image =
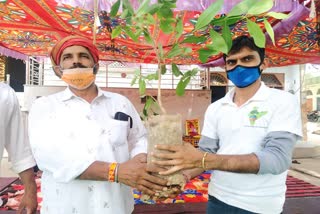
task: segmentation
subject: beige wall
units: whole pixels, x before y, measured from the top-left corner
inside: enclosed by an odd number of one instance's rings
[[[202,128],[203,121],[203,117],[206,109],[211,102],[211,90],[187,90],[184,96],[180,97],[175,94],[175,90],[170,90],[166,89],[162,91],[162,100],[164,107],[168,114],[174,114],[178,113],[182,115],[182,121],[185,121],[187,119],[192,119],[199,118],[201,127]],[[121,94],[125,96],[133,103],[139,113],[142,111],[144,104],[140,101],[139,93],[137,89],[120,88],[102,88],[108,91],[115,92]],[[151,90],[147,90],[147,94],[155,96],[157,95],[157,90]]]

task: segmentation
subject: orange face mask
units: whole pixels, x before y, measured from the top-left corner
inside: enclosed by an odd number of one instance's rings
[[[74,68],[72,69],[68,69],[62,70],[62,75],[61,79],[70,86],[76,89],[81,90],[87,89],[95,80],[96,76],[93,73],[93,68]]]

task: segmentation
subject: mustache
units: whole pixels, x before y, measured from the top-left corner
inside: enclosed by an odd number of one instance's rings
[[[77,68],[87,68],[87,66],[85,66],[80,63],[74,63],[72,67],[68,68],[70,69]]]

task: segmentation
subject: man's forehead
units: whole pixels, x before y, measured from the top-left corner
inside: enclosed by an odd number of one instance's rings
[[[75,53],[88,53],[89,55],[89,52],[87,48],[82,46],[76,45],[72,46],[70,46],[64,49],[62,53],[62,55],[66,54]]]
[[[241,48],[238,52],[232,53],[228,53],[230,54],[226,56],[226,59],[236,58],[250,56],[259,56],[259,53],[258,52],[247,47],[245,47]]]

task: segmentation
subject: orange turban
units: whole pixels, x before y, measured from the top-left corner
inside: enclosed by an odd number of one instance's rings
[[[53,65],[55,66],[60,64],[60,58],[62,53],[65,48],[76,45],[86,47],[89,51],[91,54],[93,58],[95,63],[97,63],[99,59],[99,54],[98,50],[94,44],[88,39],[83,37],[77,36],[67,36],[61,40],[55,45],[50,53],[50,57]]]

